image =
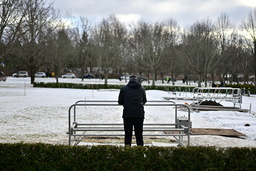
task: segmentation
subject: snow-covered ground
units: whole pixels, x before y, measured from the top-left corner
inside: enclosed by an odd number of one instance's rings
[[[119,90],[93,90],[71,89],[37,88],[33,88],[30,82],[30,78],[18,78],[8,77],[6,82],[0,82],[0,137],[0,143],[14,143],[18,142],[31,143],[37,142],[53,144],[66,144],[68,140],[68,135],[66,134],[68,127],[68,108],[77,101],[86,99],[93,100],[117,100],[119,92]],[[234,111],[209,111],[191,112],[192,128],[220,128],[233,129],[246,135],[246,137],[239,138],[235,138],[220,136],[200,135],[191,135],[191,146],[198,146],[234,147],[256,147],[256,117],[253,113],[256,113],[256,96],[252,95],[251,97],[243,96],[242,109],[251,109],[251,113],[245,113]],[[84,109],[86,122],[117,122],[122,123],[122,107],[105,107],[102,109],[99,107],[92,107],[89,109]],[[174,123],[173,118],[167,109],[162,108],[146,107],[145,123],[164,123],[169,122]],[[163,97],[178,97],[176,96],[190,97],[191,94],[183,92],[176,93],[170,92],[151,90],[146,90],[147,100],[164,100]],[[104,80],[93,79],[81,81],[80,79],[60,79],[60,82],[95,83],[103,83]],[[123,81],[115,79],[110,79],[108,84],[127,84]],[[51,78],[35,78],[39,82],[54,82],[55,80]],[[177,104],[192,103],[192,100],[174,100]],[[224,106],[233,105],[232,103],[222,101]],[[185,111],[179,110],[178,113],[182,116],[186,115]],[[161,85],[161,82],[156,83]],[[177,83],[178,85],[183,83]],[[145,85],[148,83],[142,83]],[[249,124],[249,126],[244,125]]]

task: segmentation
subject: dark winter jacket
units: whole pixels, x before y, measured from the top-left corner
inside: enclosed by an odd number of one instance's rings
[[[127,85],[122,88],[121,89],[119,95],[118,101],[119,105],[123,105],[124,109],[123,110],[123,118],[133,117],[144,118],[144,104],[147,102],[145,90],[144,89],[138,81],[134,78],[130,80]]]

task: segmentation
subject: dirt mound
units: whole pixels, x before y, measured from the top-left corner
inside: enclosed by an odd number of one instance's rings
[[[206,105],[217,106],[224,106],[222,105],[221,104],[216,102],[216,101],[209,100],[209,102],[207,99],[206,101],[202,101],[198,104],[202,105]]]

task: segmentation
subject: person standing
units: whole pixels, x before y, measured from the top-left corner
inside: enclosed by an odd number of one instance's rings
[[[145,112],[144,109],[144,105],[147,101],[146,94],[144,89],[138,81],[135,76],[131,76],[127,85],[121,88],[120,91],[118,99],[118,103],[119,105],[123,105],[123,115],[122,115],[124,127],[125,135],[125,145],[130,146],[131,146],[132,140],[133,126],[135,132],[136,142],[138,146],[142,146],[144,145],[143,138],[143,128],[144,116]]]

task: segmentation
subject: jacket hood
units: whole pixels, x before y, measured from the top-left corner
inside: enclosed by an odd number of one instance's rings
[[[128,83],[127,85],[128,87],[136,89],[141,87],[141,84],[134,78],[132,78]]]

